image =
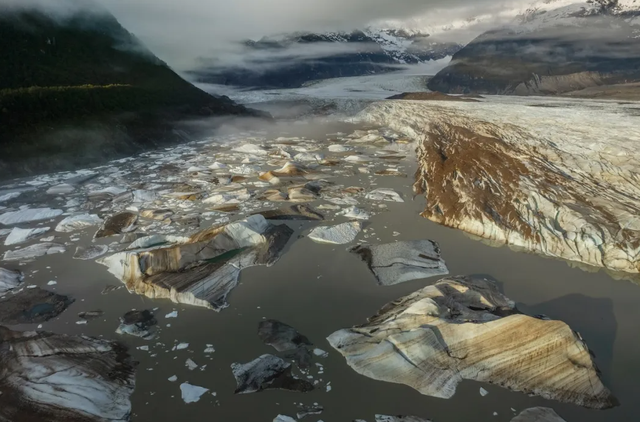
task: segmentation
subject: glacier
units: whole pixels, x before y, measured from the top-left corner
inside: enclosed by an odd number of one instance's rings
[[[545,255],[595,266],[618,272],[640,273],[640,128],[637,123],[638,106],[606,102],[541,98],[493,97],[478,103],[421,101],[390,101],[374,103],[353,120],[386,125],[411,137],[417,144],[418,169],[413,193],[426,195],[427,205],[422,215],[430,220],[487,239]]]

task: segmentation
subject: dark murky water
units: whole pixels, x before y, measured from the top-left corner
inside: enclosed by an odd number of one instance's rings
[[[515,413],[532,406],[550,406],[569,422],[637,421],[640,416],[640,331],[640,287],[628,281],[616,281],[603,272],[591,273],[570,267],[567,263],[501,248],[493,248],[471,239],[460,232],[433,224],[418,215],[424,204],[424,198],[411,199],[411,178],[376,177],[376,187],[391,187],[401,193],[407,202],[403,204],[387,203],[388,209],[379,213],[366,224],[369,232],[360,234],[358,239],[375,232],[367,241],[384,243],[396,240],[429,239],[438,241],[451,274],[488,274],[500,282],[506,295],[517,302],[520,309],[529,314],[543,314],[566,322],[582,335],[595,355],[605,383],[621,401],[621,407],[606,411],[593,411],[510,392],[501,388],[469,381],[462,381],[454,398],[446,400],[423,396],[409,387],[371,380],[355,373],[324,339],[335,330],[362,323],[383,305],[437,280],[421,280],[388,287],[379,286],[364,264],[343,246],[317,244],[298,234],[305,234],[312,223],[290,223],[296,232],[279,262],[271,268],[259,267],[246,269],[241,274],[241,284],[229,296],[230,307],[219,313],[204,309],[174,304],[166,300],[153,300],[130,294],[124,288],[101,296],[106,284],[120,284],[105,268],[91,261],[71,260],[73,246],[66,254],[42,257],[20,268],[28,275],[37,270],[26,282],[73,296],[77,301],[58,318],[42,325],[45,330],[118,339],[130,347],[132,355],[140,362],[133,402],[133,421],[207,420],[218,421],[270,421],[278,414],[295,415],[297,408],[293,403],[319,404],[325,407],[324,414],[305,418],[310,421],[340,422],[360,418],[371,421],[375,413],[423,416],[438,422],[487,421],[508,422]],[[304,394],[272,391],[246,395],[234,395],[235,381],[230,369],[232,362],[247,362],[274,349],[261,343],[257,335],[257,325],[263,318],[276,319],[294,326],[318,347],[331,353],[327,359],[313,358],[324,366],[324,375],[312,370],[315,378],[323,380],[316,391]],[[150,341],[116,335],[119,316],[132,309],[156,309],[161,331],[158,339]],[[199,402],[187,405],[181,400],[180,385],[184,381],[208,388],[217,395],[205,394]],[[104,316],[85,325],[76,325],[77,313],[97,309],[105,311]],[[364,174],[339,181],[345,184],[371,188],[372,179]],[[184,365],[188,357],[207,369],[190,371]],[[170,351],[176,342],[190,343],[187,350]],[[205,358],[205,344],[213,344],[216,352]],[[174,310],[180,311],[177,319],[165,319],[164,315]],[[92,231],[88,231],[78,244],[89,243]],[[490,392],[486,397],[479,396],[480,385]],[[404,170],[411,175],[414,164],[409,163]],[[58,284],[49,288],[46,282],[56,279]],[[166,380],[173,375],[178,377],[177,383]],[[331,383],[331,392],[324,389],[327,381]],[[149,344],[149,351],[135,349]],[[19,329],[32,329],[36,326],[20,326]]]

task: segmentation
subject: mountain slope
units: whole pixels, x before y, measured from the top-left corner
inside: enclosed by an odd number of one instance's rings
[[[207,63],[190,73],[200,82],[256,88],[299,88],[309,81],[341,77],[358,76],[397,70],[399,65],[422,63],[442,59],[453,54],[461,48],[459,44],[434,41],[425,33],[386,29],[367,28],[366,30],[343,33],[332,32],[319,34],[307,33],[289,34],[276,38],[264,38],[258,41],[245,41],[241,46],[242,62],[231,66],[215,62]]]
[[[107,12],[79,12],[65,18],[53,18],[37,11],[0,10],[0,173],[33,172],[84,164],[108,157],[130,153],[165,142],[177,140],[171,121],[202,116],[227,115],[252,115],[251,111],[224,98],[215,98],[186,82],[149,51]],[[93,137],[88,137],[84,130],[91,131]]]
[[[450,65],[430,80],[428,86],[431,90],[452,93],[509,94],[556,94],[578,90],[593,86],[626,83],[640,80],[640,26],[640,2],[636,5],[634,0],[619,1],[613,0],[602,0],[598,2],[575,2],[553,10],[531,9],[519,16],[514,25],[484,33],[454,55]]]

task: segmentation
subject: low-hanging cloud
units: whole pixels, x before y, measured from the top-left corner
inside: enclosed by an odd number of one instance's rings
[[[79,8],[94,8],[96,3],[112,12],[125,27],[136,35],[157,55],[178,70],[190,69],[199,57],[217,57],[239,45],[238,41],[244,39],[258,39],[266,35],[299,31],[354,30],[376,22],[392,25],[420,27],[439,36],[465,38],[458,41],[466,42],[482,30],[514,17],[513,10],[525,10],[533,0],[232,0],[0,0],[0,6],[21,7],[37,7],[45,9],[50,13],[64,14]],[[469,29],[469,21],[474,18],[479,28],[475,31]],[[549,0],[538,0],[547,4]],[[456,30],[457,25],[464,29]]]
[[[357,55],[378,52],[380,48],[376,43],[345,43],[317,42],[308,44],[296,43],[278,48],[258,49],[234,45],[229,48],[225,48],[218,51],[215,57],[205,57],[198,59],[199,67],[225,71],[230,68],[248,68],[257,72],[290,66],[296,63],[303,62],[321,61],[325,58],[339,56]]]

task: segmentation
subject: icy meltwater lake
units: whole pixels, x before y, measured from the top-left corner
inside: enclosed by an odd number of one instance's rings
[[[424,196],[413,197],[412,184],[416,166],[413,144],[404,135],[385,128],[326,121],[319,125],[298,123],[284,132],[240,134],[148,153],[81,172],[46,175],[0,185],[0,256],[4,257],[0,267],[24,272],[25,282],[4,297],[38,287],[74,299],[65,310],[46,322],[5,326],[18,331],[37,330],[115,340],[127,346],[137,365],[131,412],[131,421],[176,420],[272,421],[278,415],[295,416],[304,407],[323,407],[322,413],[303,417],[303,421],[375,421],[374,415],[414,415],[437,422],[479,421],[509,421],[525,409],[538,406],[551,407],[568,422],[636,421],[640,412],[640,334],[640,287],[631,281],[614,279],[605,272],[587,272],[563,261],[486,245],[460,232],[434,224],[418,215],[426,208]],[[436,242],[450,275],[472,275],[492,279],[521,312],[565,322],[587,342],[604,382],[621,404],[603,412],[537,397],[470,380],[462,381],[451,399],[429,397],[405,385],[373,380],[354,371],[326,339],[337,330],[363,324],[388,303],[439,281],[444,275],[384,285],[385,273],[372,271],[357,254],[346,250],[360,243],[375,245],[417,240]],[[231,289],[220,311],[127,292],[122,281],[96,261],[116,254],[141,237],[149,251],[159,246],[149,235],[176,236],[163,245],[188,244],[185,238],[210,227],[249,218],[252,213],[303,204],[325,217],[324,221],[269,220],[272,225],[286,225],[293,230],[274,265],[241,266],[237,287]],[[240,395],[231,364],[246,364],[266,354],[288,358],[258,336],[259,324],[269,319],[288,324],[306,338],[311,361],[302,372],[293,364],[293,375],[315,387],[312,391],[294,392],[275,389]],[[121,317],[132,310],[150,310],[157,322],[149,339],[116,333]],[[124,211],[137,217],[110,226],[102,221]],[[314,228],[350,223],[337,234],[320,232],[313,241]],[[154,255],[136,262],[153,269],[162,260]],[[431,244],[419,244],[434,254],[427,257],[438,271],[442,270]],[[104,223],[103,229],[115,229],[116,235],[92,239]],[[14,228],[41,230],[13,232],[12,245],[4,245]],[[236,240],[244,248],[252,248],[253,240]],[[0,394],[0,405],[14,397]],[[177,261],[188,258],[186,246]],[[569,107],[562,100],[544,101]],[[33,258],[21,251],[31,247]],[[81,318],[78,313],[100,311]],[[0,379],[0,391],[9,391]],[[31,221],[42,211],[42,220]]]

